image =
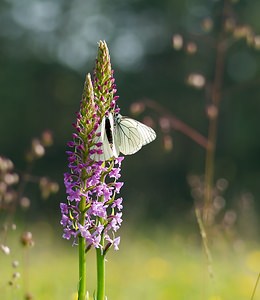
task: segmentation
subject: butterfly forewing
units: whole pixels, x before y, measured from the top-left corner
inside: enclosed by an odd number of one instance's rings
[[[156,135],[153,129],[133,119],[126,117],[124,117],[118,114],[115,120],[115,142],[119,145],[119,149],[124,155],[128,155],[133,154],[140,150],[143,145],[149,143],[155,139]]]
[[[117,117],[115,129],[115,140],[119,147],[120,152],[126,155],[133,154],[142,148],[142,139],[136,126],[136,123],[131,121],[133,120],[125,117]]]
[[[142,144],[143,146],[151,142],[156,139],[156,134],[154,130],[148,126],[147,126],[144,124],[137,121],[136,122],[138,123],[137,126],[139,132],[142,138]]]

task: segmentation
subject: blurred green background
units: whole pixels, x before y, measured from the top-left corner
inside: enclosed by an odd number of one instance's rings
[[[260,156],[259,122],[260,104],[260,37],[259,0],[226,1],[227,8],[223,16],[224,1],[212,0],[206,1],[198,0],[175,1],[171,0],[151,1],[146,0],[114,1],[79,0],[75,1],[1,0],[0,5],[0,155],[8,157],[14,162],[17,170],[21,171],[27,169],[24,157],[33,137],[38,137],[46,129],[52,131],[54,143],[45,156],[34,165],[33,174],[37,176],[46,175],[60,184],[59,192],[46,201],[42,201],[37,187],[29,184],[24,192],[31,200],[31,208],[25,212],[18,210],[17,219],[31,221],[41,231],[39,224],[51,224],[52,229],[57,229],[54,241],[61,237],[59,203],[65,201],[66,197],[63,185],[63,173],[67,171],[66,144],[70,139],[73,129],[71,125],[75,120],[75,113],[78,109],[86,72],[93,71],[98,40],[106,40],[109,48],[117,86],[120,98],[118,102],[122,114],[132,116],[130,108],[133,103],[148,100],[155,101],[167,111],[206,137],[208,128],[206,110],[209,100],[209,93],[216,69],[216,43],[221,30],[221,20],[227,20],[227,48],[224,67],[222,97],[220,106],[215,167],[215,179],[224,178],[230,183],[224,196],[224,206],[218,221],[221,225],[227,212],[233,212],[236,233],[231,236],[232,241],[245,240],[256,241],[259,234]],[[134,117],[139,120],[151,117],[158,137],[155,142],[145,147],[135,155],[126,157],[122,166],[124,209],[122,240],[130,241],[123,234],[130,228],[142,232],[152,240],[153,230],[181,232],[189,240],[191,236],[200,239],[193,210],[194,202],[187,179],[192,174],[203,175],[205,164],[205,149],[180,132],[171,130],[167,135],[172,137],[173,147],[171,151],[165,151],[165,135],[160,125],[164,117],[159,111],[145,110],[142,114]],[[194,82],[189,82],[190,74],[199,74],[206,83],[201,86],[194,86]],[[157,296],[153,299],[195,299],[181,293],[182,297]],[[181,37],[182,45],[176,43],[176,35]],[[131,299],[117,295],[117,299]]]
[[[215,65],[215,41],[218,35],[223,1],[217,1],[62,1],[10,1],[1,1],[1,30],[0,83],[1,87],[0,118],[1,154],[10,157],[19,169],[23,168],[25,150],[29,147],[31,139],[40,135],[43,130],[49,129],[54,135],[54,146],[35,170],[54,178],[61,184],[60,194],[42,209],[57,213],[59,201],[65,198],[62,182],[63,173],[67,170],[65,153],[67,141],[71,138],[72,128],[71,123],[75,121],[75,113],[79,107],[85,74],[93,70],[98,40],[106,39],[111,53],[122,114],[131,115],[129,108],[132,103],[146,99],[154,100],[187,124],[206,136],[208,123],[205,113],[207,102],[207,91],[187,85],[186,80],[190,73],[202,74],[210,86],[214,77]],[[260,109],[259,65],[260,55],[255,47],[249,46],[244,38],[238,39],[230,37],[229,48],[226,55],[225,66],[223,96],[220,107],[219,126],[216,159],[216,178],[223,177],[230,181],[230,192],[234,196],[244,191],[250,191],[256,198],[259,193],[260,147],[258,122]],[[157,121],[162,117],[159,113],[146,111],[145,115],[153,116],[158,136],[156,141],[132,157],[126,157],[122,172],[125,183],[123,191],[125,202],[125,213],[130,214],[132,218],[148,218],[168,220],[172,221],[174,214],[177,219],[194,204],[186,180],[189,173],[203,174],[204,170],[205,151],[201,147],[179,132],[172,132],[173,151],[166,153],[163,146],[163,135]],[[251,1],[234,1],[232,15],[237,26],[248,25],[256,32],[260,32],[260,22],[258,18],[259,0]],[[183,49],[178,51],[173,48],[172,37],[176,34],[182,34],[184,41]],[[197,51],[192,56],[185,47],[190,42],[196,43]],[[207,31],[202,28],[205,18],[213,23],[212,30]],[[255,200],[255,208],[259,211],[260,207]],[[237,199],[228,199],[229,204]],[[41,212],[37,209],[33,214]]]

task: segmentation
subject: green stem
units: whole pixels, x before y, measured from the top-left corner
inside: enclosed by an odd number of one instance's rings
[[[96,300],[105,300],[105,254],[103,249],[104,243],[104,239],[103,234],[101,240],[102,250],[101,248],[97,248],[96,250],[97,268],[97,293]]]
[[[86,239],[81,236],[80,235],[78,239],[79,245],[78,244],[79,253],[79,279],[78,296],[78,300],[86,300],[86,278],[87,274],[86,261],[86,251],[85,253],[86,247]],[[82,197],[79,207],[81,212],[80,223],[82,225],[84,225],[85,220],[85,216],[84,212],[86,204],[85,199],[86,198]]]

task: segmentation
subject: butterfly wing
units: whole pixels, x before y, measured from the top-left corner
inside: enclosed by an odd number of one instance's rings
[[[113,116],[110,112],[109,115],[104,117],[101,122],[97,129],[95,138],[94,139],[95,147],[94,145],[92,149],[96,149],[96,153],[90,155],[91,159],[95,160],[96,161],[104,161],[108,160],[112,157],[118,157],[119,153],[119,147],[115,145],[114,138],[114,120]],[[96,144],[101,144],[101,146],[97,148]]]
[[[142,146],[143,146],[151,142],[156,139],[156,134],[154,130],[150,127],[140,122],[136,121],[138,124],[137,123],[138,130],[141,136],[142,140]]]
[[[143,145],[145,145],[153,141],[157,137],[153,129],[140,122],[130,118],[121,116],[122,115],[117,115],[115,122],[115,141],[119,148],[120,152],[126,155],[130,155],[135,153],[141,149]]]

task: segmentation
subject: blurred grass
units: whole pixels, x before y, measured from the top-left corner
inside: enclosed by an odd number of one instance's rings
[[[207,262],[196,231],[188,233],[182,230],[172,232],[170,228],[166,230],[162,228],[156,228],[151,232],[125,230],[121,232],[121,246],[119,251],[110,251],[107,257],[107,298],[116,300],[149,299],[164,300],[168,299],[193,300],[197,299],[218,300],[231,299],[242,300],[246,299],[250,300],[260,268],[260,246],[254,243],[246,244],[241,241],[234,242],[217,239],[212,239],[209,246],[213,257],[213,269],[214,277],[210,279]],[[70,242],[62,241],[60,233],[54,232],[47,223],[39,223],[31,226],[34,236],[35,246],[27,253],[19,244],[18,232],[11,232],[8,237],[8,244],[11,248],[11,253],[8,257],[1,252],[0,275],[0,299],[5,300],[23,299],[24,292],[28,291],[32,294],[33,298],[38,300],[53,299],[73,299],[77,288],[77,247],[72,247]],[[91,295],[95,288],[95,253],[92,249],[88,255],[88,289]],[[21,287],[10,286],[6,283],[11,279],[13,271],[21,272],[21,278],[16,281]],[[11,268],[11,261],[17,259],[21,262],[17,269]],[[255,295],[254,300],[260,299],[260,287],[258,287]]]

